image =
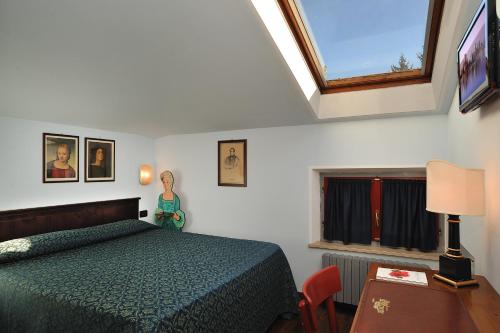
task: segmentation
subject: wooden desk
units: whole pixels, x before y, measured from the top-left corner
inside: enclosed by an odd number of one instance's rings
[[[480,286],[465,287],[457,289],[436,280],[431,277],[437,271],[417,269],[410,267],[397,266],[373,263],[370,267],[364,287],[360,302],[352,326],[351,333],[354,333],[353,329],[356,327],[356,323],[358,319],[358,315],[362,307],[371,305],[364,305],[364,294],[370,279],[375,279],[378,267],[395,268],[417,271],[425,272],[428,280],[428,288],[439,290],[446,290],[456,293],[462,301],[479,332],[500,332],[500,298],[497,292],[483,276],[475,275],[474,278],[478,280]]]

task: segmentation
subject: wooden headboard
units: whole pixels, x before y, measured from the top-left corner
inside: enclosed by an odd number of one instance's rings
[[[126,219],[137,219],[139,212],[139,202],[140,198],[133,198],[73,204],[23,209],[4,211],[0,211],[0,241],[2,241],[55,231],[81,228],[114,222]]]

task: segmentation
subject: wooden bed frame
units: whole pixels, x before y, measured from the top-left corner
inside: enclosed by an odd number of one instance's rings
[[[140,197],[114,200],[81,203],[23,209],[4,211],[0,211],[0,242],[12,239],[56,231],[81,228],[114,222],[126,219],[138,219],[139,211],[139,203]]]

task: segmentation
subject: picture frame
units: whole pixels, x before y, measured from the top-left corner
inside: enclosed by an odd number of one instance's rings
[[[43,183],[54,183],[75,182],[79,182],[79,136],[61,134],[43,133],[42,150],[43,150],[42,167],[43,176],[42,177]]]
[[[247,139],[241,139],[239,140],[230,140],[218,141],[218,185],[221,186],[247,187]]]
[[[110,182],[115,181],[115,140],[96,138],[91,138],[85,137],[85,182]]]

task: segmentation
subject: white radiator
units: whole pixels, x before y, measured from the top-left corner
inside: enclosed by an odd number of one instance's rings
[[[324,253],[322,256],[322,268],[333,265],[338,267],[339,269],[342,286],[342,290],[334,295],[334,301],[354,305],[358,304],[361,294],[367,275],[370,264],[375,262],[382,263],[406,266],[419,267],[417,268],[430,269],[427,265],[418,264],[400,261],[395,261],[371,258],[366,258],[362,257]]]

